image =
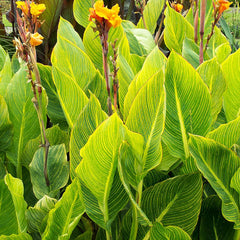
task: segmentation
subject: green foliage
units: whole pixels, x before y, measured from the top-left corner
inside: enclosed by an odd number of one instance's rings
[[[201,65],[199,59],[200,44],[194,38],[194,18],[192,10],[180,14],[162,0],[142,1],[134,6],[127,1],[120,1],[121,15],[126,14],[126,5],[128,9],[127,20],[133,11],[141,12],[138,22],[123,20],[120,26],[110,28],[105,42],[96,22],[89,22],[89,9],[96,2],[91,0],[51,1],[39,0],[46,5],[46,10],[39,19],[43,22],[40,33],[45,37],[44,60],[49,59],[47,53],[57,38],[57,42],[53,49],[50,66],[38,63],[42,89],[40,113],[34,98],[25,63],[17,60],[17,54],[11,58],[4,49],[0,47],[0,233],[0,239],[87,240],[91,239],[108,240],[163,240],[171,239],[182,240],[197,239],[208,240],[221,239],[231,240],[239,239],[240,231],[240,105],[239,50],[232,54],[233,39],[228,40],[216,25],[204,54],[204,61]],[[213,13],[212,0],[207,0],[203,41],[205,47],[208,34],[212,31]],[[106,73],[109,77],[110,91],[106,89]],[[106,1],[105,5],[112,6],[118,1]],[[104,27],[101,17],[99,27]],[[112,107],[113,115],[107,110]],[[46,132],[39,126],[46,126]],[[68,21],[59,15],[68,17]],[[42,141],[45,135],[47,142]]]
[[[69,165],[67,161],[65,148],[64,144],[60,145],[56,145],[49,148],[47,167],[48,177],[51,185],[47,186],[44,175],[44,171],[41,170],[44,169],[44,165],[45,153],[43,148],[37,150],[33,157],[31,164],[29,165],[29,169],[31,177],[31,181],[33,185],[33,190],[36,197],[40,200],[44,195],[48,195],[51,197],[56,197],[58,190],[65,186],[67,184],[69,175]]]

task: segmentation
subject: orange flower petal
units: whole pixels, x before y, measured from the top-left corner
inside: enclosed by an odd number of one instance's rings
[[[181,13],[182,9],[183,9],[183,5],[178,3],[171,3],[172,8],[176,11],[180,13]]]
[[[30,44],[33,46],[37,46],[41,44],[42,44],[43,41],[42,40],[44,39],[42,35],[41,35],[37,32],[33,34],[31,34],[30,40]]]
[[[17,8],[21,9],[22,11],[25,15],[28,15],[29,11],[29,7],[27,3],[24,1],[17,1],[16,4],[17,4]]]
[[[45,4],[35,4],[33,1],[30,5],[30,11],[33,16],[38,16],[42,14],[45,10],[46,8]]]
[[[118,4],[117,4],[111,8],[113,9],[109,9],[106,7],[104,7],[104,3],[102,0],[98,0],[94,5],[93,8],[90,8],[89,11],[90,12],[89,19],[91,22],[93,18],[94,19],[100,23],[102,23],[103,19],[105,19],[108,27],[109,27],[113,26],[114,28],[120,25],[122,20],[118,14],[120,10],[120,8]]]

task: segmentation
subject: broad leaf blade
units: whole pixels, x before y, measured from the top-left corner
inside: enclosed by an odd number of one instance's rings
[[[11,122],[9,118],[8,108],[6,103],[3,97],[0,94],[0,152],[4,151],[8,148],[11,143],[13,132],[13,127]]]
[[[234,239],[234,234],[233,223],[226,221],[223,217],[221,213],[221,207],[222,203],[220,199],[216,196],[211,196],[209,197],[203,201],[200,217],[200,230],[198,231],[199,235],[199,239],[203,240],[218,239]]]
[[[165,11],[165,19],[164,24],[165,22],[164,39],[166,45],[170,51],[174,50],[178,53],[181,54],[182,50],[183,42],[186,37],[190,39],[194,39],[194,30],[190,23],[180,14],[168,5]]]
[[[70,239],[71,234],[73,230],[76,226],[81,217],[85,210],[83,203],[81,194],[81,190],[78,179],[75,179],[66,189],[61,199],[56,203],[55,207],[49,213],[48,221],[47,226],[42,236],[42,240],[65,239]]]
[[[28,224],[28,231],[31,232],[40,232],[41,226],[42,223],[44,218],[46,217],[50,210],[54,208],[54,206],[57,201],[56,199],[51,198],[46,195],[36,203],[34,207],[29,207],[26,212],[26,216]]]
[[[2,236],[0,236],[0,240],[32,240],[32,238],[29,234],[25,233],[20,233],[22,234],[13,234],[9,236],[0,235]]]
[[[178,239],[185,240],[191,240],[190,236],[183,230],[180,228],[175,226],[171,226],[165,227],[160,223],[156,222],[151,229],[150,234],[150,240],[169,240],[167,239],[176,240],[180,240]]]
[[[27,222],[25,217],[25,213],[27,206],[26,202],[24,201],[23,194],[23,185],[21,180],[13,177],[8,173],[4,178],[4,179],[0,180],[0,197],[1,201],[0,224],[0,235],[5,235],[18,234],[26,232],[27,226]]]
[[[102,110],[99,102],[96,97],[92,94],[88,103],[79,116],[79,117],[74,126],[71,133],[70,144],[70,170],[72,180],[76,175],[75,170],[78,165],[81,161],[80,150],[87,142],[90,136],[95,130],[107,117],[106,113]]]
[[[181,56],[174,52],[172,52],[168,60],[165,78],[166,96],[167,101],[166,102],[167,109],[166,110],[166,121],[165,130],[163,134],[163,141],[167,146],[170,153],[175,157],[185,159],[189,157],[188,142],[188,133],[193,133],[201,135],[205,135],[208,131],[212,122],[211,113],[211,102],[209,90],[194,68],[185,60]]]
[[[206,137],[214,140],[228,147],[229,148],[239,140],[240,136],[240,116],[234,120],[229,122],[230,123],[222,124],[216,129],[210,132],[206,135]]]
[[[44,195],[48,195],[52,197],[55,197],[58,190],[66,185],[68,181],[69,175],[69,165],[67,161],[66,151],[64,144],[60,144],[62,145],[58,145],[50,147],[49,150],[47,164],[47,171],[50,184],[48,187],[46,184],[44,173],[44,160],[45,156],[43,148],[39,149],[35,154],[31,163],[29,166],[31,176],[31,180],[33,184],[33,189],[35,196],[39,199],[43,197]]]
[[[225,79],[226,79],[227,89],[224,95],[224,110],[228,121],[234,120],[239,114],[240,106],[240,93],[238,90],[240,87],[240,69],[235,67],[236,66],[237,66],[240,61],[240,48],[239,50],[229,56],[222,64],[222,69]]]
[[[127,127],[134,132],[140,133],[144,137],[145,145],[145,149],[143,154],[142,171],[143,174],[147,172],[155,167],[159,165],[162,157],[161,136],[163,132],[164,128],[165,120],[165,90],[163,84],[164,80],[164,76],[163,71],[157,73],[141,88],[133,102],[126,122]]]
[[[39,71],[41,77],[42,85],[45,89],[48,97],[48,100],[47,113],[50,119],[53,124],[58,124],[64,129],[68,127],[61,105],[58,98],[57,91],[52,78],[52,68],[53,67],[40,64],[38,64]]]
[[[14,123],[13,126],[14,134],[13,139],[13,143],[7,152],[7,156],[16,166],[19,162],[23,151],[25,146],[29,140],[35,138],[40,134],[40,130],[38,117],[32,101],[33,95],[30,83],[27,83],[26,72],[26,68],[21,68],[14,76],[11,82],[8,86],[7,91],[6,100],[8,107],[10,119]]]
[[[207,179],[222,201],[222,212],[224,217],[229,221],[235,223],[235,228],[238,229],[240,228],[240,219],[239,200],[239,196],[234,189],[233,190],[230,186],[231,179],[240,166],[240,158],[233,152],[224,146],[212,140],[203,137],[191,135],[189,144],[191,153],[194,157],[196,161],[197,166],[202,173],[205,178]]]
[[[201,205],[202,191],[202,182],[200,174],[192,174],[190,175],[185,175],[166,180],[151,187],[147,189],[143,192],[142,203],[142,209],[147,215],[151,221],[161,222],[165,226],[178,226],[191,235],[197,223]]]
[[[90,0],[76,0],[74,1],[73,10],[74,16],[77,22],[82,26],[86,28],[89,23],[89,8],[91,8],[94,1]]]
[[[163,54],[158,48],[159,47],[155,47],[152,51],[147,57],[143,65],[141,70],[135,77],[129,86],[127,95],[126,96],[124,102],[124,120],[126,121],[127,118],[131,107],[134,100],[138,92],[145,83],[155,74],[161,70],[165,68],[166,58]]]
[[[226,86],[225,80],[223,75],[222,70],[216,59],[217,58],[215,58],[208,61],[206,61],[202,64],[200,66],[197,70],[203,80],[207,85],[209,89],[211,95],[212,103],[211,111],[212,113],[212,119],[213,123],[216,121],[217,117],[220,112],[222,108],[223,99],[223,95],[227,87]]]
[[[157,21],[164,6],[165,2],[164,0],[149,0],[146,5],[143,12],[143,16],[140,20],[137,26],[140,28],[144,28],[146,27],[153,35],[157,25]],[[144,26],[143,19],[144,18],[145,25]]]
[[[59,145],[64,143],[65,144],[66,152],[70,151],[69,150],[69,134],[63,131],[56,125],[52,127],[47,129],[46,130],[46,137],[48,140],[50,144],[50,146]],[[38,137],[29,141],[28,142],[25,147],[21,158],[21,161],[26,168],[28,168],[28,167],[31,162],[36,151],[39,149],[41,140],[41,135],[38,136]]]
[[[118,155],[119,148],[122,141],[128,141],[138,156],[140,155],[142,150],[143,144],[143,140],[141,136],[135,133],[130,132],[123,124],[121,120],[114,114],[100,125],[89,139],[86,145],[81,149],[80,153],[83,159],[79,165],[76,170],[77,175],[79,176],[86,186],[92,193],[98,201],[101,210],[104,216],[104,220],[106,224],[113,219],[109,219],[109,208],[108,204],[111,188],[114,180],[117,167]],[[122,191],[121,184],[113,190],[118,197],[122,195],[118,195]],[[120,204],[114,208],[119,210],[123,207],[122,204]]]

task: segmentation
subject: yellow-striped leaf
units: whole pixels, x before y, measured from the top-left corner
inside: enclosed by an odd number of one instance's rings
[[[184,159],[189,158],[188,139],[188,133],[193,133],[205,136],[211,125],[212,120],[211,115],[211,100],[209,90],[194,68],[185,60],[179,55],[173,51],[168,59],[165,78],[166,96],[166,120],[165,129],[163,135],[163,140],[167,146],[169,151],[173,156]]]
[[[221,199],[222,201],[222,212],[224,217],[229,221],[235,223],[235,228],[240,230],[240,219],[239,198],[239,194],[230,186],[232,177],[240,167],[240,158],[233,152],[225,146],[218,143],[213,140],[198,136],[191,135],[189,143],[191,153],[195,159],[198,169],[199,169]]]

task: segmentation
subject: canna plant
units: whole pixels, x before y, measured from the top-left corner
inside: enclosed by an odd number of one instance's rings
[[[240,50],[232,54],[230,44],[215,24],[216,18],[221,11],[210,1],[206,1],[204,21],[191,9],[182,16],[182,6],[176,3],[171,4],[155,0],[139,1],[142,15],[137,25],[118,16],[120,10],[118,4],[109,9],[101,1],[81,0],[74,0],[73,10],[76,21],[85,28],[82,39],[71,23],[61,17],[58,24],[57,41],[51,56],[51,66],[36,63],[36,48],[44,39],[37,30],[45,24],[39,19],[46,6],[25,0],[17,3],[20,11],[17,18],[20,38],[15,40],[19,61],[11,57],[0,47],[0,207],[0,239],[41,239],[45,240],[64,239],[129,239],[133,240],[178,239],[240,239],[240,178],[240,115],[240,71],[238,65],[240,58]],[[157,21],[164,9],[164,31],[156,38],[158,33]],[[170,51],[167,58],[159,48],[160,38]],[[196,34],[196,26],[199,22],[204,31]],[[199,56],[202,48],[202,63]],[[157,28],[156,37],[152,36]]]

